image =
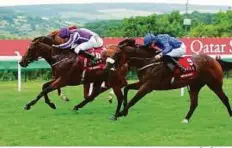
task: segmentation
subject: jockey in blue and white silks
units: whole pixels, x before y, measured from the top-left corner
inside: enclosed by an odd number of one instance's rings
[[[160,53],[154,57],[157,60],[161,59],[162,57],[166,57],[170,59],[173,63],[179,67],[181,71],[185,71],[185,69],[174,59],[172,58],[177,58],[182,56],[184,55],[186,51],[186,47],[184,43],[178,39],[170,36],[171,35],[165,34],[160,34],[156,36],[152,34],[149,33],[145,35],[144,40],[144,45],[147,46],[151,46],[158,50],[160,50]]]
[[[103,46],[103,40],[95,33],[85,28],[82,28],[70,30],[69,28],[61,28],[59,33],[59,37],[65,39],[66,41],[65,43],[58,45],[53,45],[54,47],[59,48],[65,49],[68,48],[74,49],[75,53],[79,54],[80,53],[84,54],[84,55],[93,60],[95,60],[95,57],[85,51],[88,49],[93,48],[98,48]]]

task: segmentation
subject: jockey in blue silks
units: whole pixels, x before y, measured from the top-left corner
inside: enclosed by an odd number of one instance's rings
[[[177,66],[178,66],[181,71],[184,72],[185,70],[185,68],[180,65],[174,58],[176,58],[180,57],[184,55],[186,51],[186,47],[184,43],[178,39],[170,36],[171,35],[165,34],[160,34],[156,36],[150,33],[149,33],[145,35],[144,40],[144,45],[147,46],[148,46],[160,51],[160,53],[154,57],[157,60],[161,59],[163,56],[166,61],[172,61],[170,62]],[[174,67],[169,65],[168,66],[172,69],[170,70],[174,70]]]
[[[96,57],[86,51],[87,50],[91,48],[98,48],[103,46],[103,42],[102,38],[99,37],[99,35],[85,28],[81,28],[75,29],[70,30],[69,28],[61,28],[59,33],[59,37],[65,40],[66,42],[62,44],[58,45],[53,45],[54,47],[59,48],[65,49],[68,48],[74,49],[75,53],[78,54],[80,54],[78,53],[85,55],[88,59],[89,57],[92,61],[96,61],[97,59]]]

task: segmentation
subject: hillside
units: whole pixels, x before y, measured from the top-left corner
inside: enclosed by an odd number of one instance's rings
[[[50,5],[40,5],[5,7],[0,7],[0,30],[1,38],[27,38],[46,34],[50,31],[71,24],[78,24],[79,26],[83,25],[87,23],[93,23],[102,20],[106,21],[102,23],[111,24],[106,20],[115,20],[114,24],[118,24],[123,18],[128,18],[134,16],[147,16],[153,14],[160,14],[169,13],[174,10],[178,10],[182,13],[185,12],[185,5],[172,4],[136,3],[122,3],[124,4],[116,3],[115,4],[109,3],[96,3],[92,4],[84,4]],[[225,6],[207,6],[191,5],[189,8],[189,12],[195,11],[202,12],[207,12],[212,13],[229,9]]]

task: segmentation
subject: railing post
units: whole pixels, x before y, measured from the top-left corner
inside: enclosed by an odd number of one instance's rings
[[[18,92],[21,92],[21,67],[19,63],[20,62],[20,58],[17,60],[18,64]],[[21,57],[20,53],[17,51],[15,51],[15,54],[19,57]]]

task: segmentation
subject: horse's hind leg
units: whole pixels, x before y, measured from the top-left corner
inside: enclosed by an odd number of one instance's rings
[[[79,110],[77,109],[81,108],[90,102],[94,100],[94,98],[100,94],[100,90],[101,84],[103,82],[94,82],[92,94],[91,92],[91,95],[87,96],[89,95],[85,96],[85,98],[82,102],[77,105],[73,107],[73,110]],[[86,88],[87,87],[84,88],[85,90]],[[84,91],[88,92],[86,90]]]
[[[226,107],[230,116],[231,118],[232,116],[232,112],[228,97],[227,97],[222,88],[222,84],[218,84],[214,83],[215,84],[207,84],[210,89],[216,93],[219,98]]]
[[[61,99],[65,101],[69,101],[68,97],[64,95],[61,91],[61,88],[59,88],[57,89],[58,95],[58,97],[59,95]]]
[[[118,101],[117,107],[115,113],[112,117],[109,118],[112,120],[117,120],[117,117],[120,111],[123,100],[123,95],[120,87],[113,87],[114,92],[117,97],[117,101]]]
[[[123,98],[124,109],[126,107],[128,100],[127,102],[128,98],[128,91],[132,89],[134,90],[138,90],[141,84],[139,80],[138,82],[130,84],[129,83],[126,87],[125,85],[124,92],[124,100]],[[124,115],[126,116],[128,114],[128,110],[126,110]]]
[[[200,89],[205,85],[203,85],[199,83],[200,84],[194,84],[189,86],[190,103],[190,107],[188,112],[185,118],[182,123],[188,123],[190,119],[193,114],[193,113],[198,105],[198,96]]]

